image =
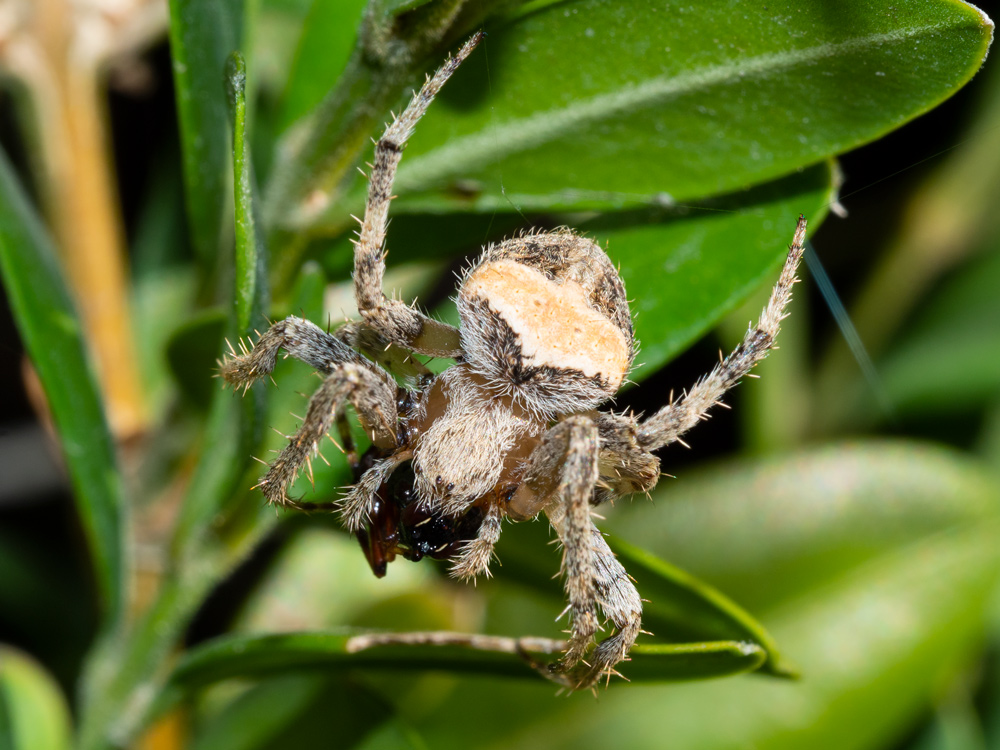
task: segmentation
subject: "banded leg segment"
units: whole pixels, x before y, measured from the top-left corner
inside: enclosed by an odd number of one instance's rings
[[[330,374],[338,367],[348,363],[374,370],[374,366],[346,343],[340,336],[328,333],[313,323],[302,318],[289,317],[272,325],[260,338],[249,352],[241,344],[242,354],[234,352],[225,358],[220,368],[220,374],[226,382],[237,387],[247,387],[257,380],[267,376],[273,371],[279,352],[284,349],[286,355],[303,361],[322,373]]]
[[[287,496],[286,489],[294,480],[302,466],[318,451],[320,442],[349,403],[354,407],[362,424],[377,446],[388,449],[396,445],[396,421],[395,390],[370,369],[351,363],[347,363],[336,367],[311,398],[304,422],[258,484],[270,503],[284,507],[307,510],[314,506],[299,503]]]
[[[355,246],[354,281],[358,308],[364,319],[396,344],[423,354],[444,357],[456,357],[462,354],[458,329],[432,319],[400,301],[386,297],[383,290],[385,263],[384,243],[394,178],[403,150],[417,123],[445,83],[481,40],[483,34],[477,33],[466,42],[454,58],[450,58],[420,89],[403,112],[397,116],[376,144],[365,214]]]
[[[558,672],[566,672],[582,660],[599,628],[597,614],[597,600],[590,514],[591,501],[598,479],[598,454],[599,443],[597,426],[587,417],[579,415],[564,420],[548,431],[536,451],[536,456],[542,460],[533,460],[526,475],[526,482],[532,482],[536,476],[559,476],[559,481],[546,508],[546,514],[559,535],[563,545],[562,571],[571,619],[571,635],[567,652],[558,664]]]
[[[804,251],[806,220],[801,216],[784,267],[756,326],[749,329],[744,338],[734,351],[693,386],[683,397],[663,408],[639,426],[638,439],[640,446],[647,451],[655,450],[676,441],[705,417],[710,408],[719,403],[725,392],[734,386],[760,361],[765,358],[773,347],[796,279],[796,270]]]

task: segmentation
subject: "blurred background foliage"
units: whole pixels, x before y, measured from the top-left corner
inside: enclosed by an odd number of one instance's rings
[[[599,0],[1,0],[0,259],[4,290],[0,514],[0,748],[582,747],[986,749],[1000,746],[1000,482],[1000,74],[984,58],[994,30],[984,14],[956,0],[655,3]],[[601,510],[612,542],[649,602],[635,657],[606,691],[563,698],[512,655],[419,645],[349,653],[350,632],[440,630],[560,638],[558,557],[543,523],[507,527],[492,580],[458,586],[434,563],[395,562],[385,580],[375,580],[356,545],[327,514],[275,516],[250,489],[262,467],[251,459],[281,445],[318,380],[297,362],[283,362],[270,385],[237,399],[212,378],[222,343],[291,313],[334,322],[351,313],[349,232],[363,209],[365,181],[357,171],[384,122],[417,82],[477,27],[488,36],[423,119],[399,169],[389,240],[389,285],[449,319],[452,272],[482,244],[531,226],[573,225],[607,246],[631,293],[643,364],[615,407],[649,412],[705,371],[760,310],[800,212],[810,217],[815,248],[776,352],[688,442],[663,456],[667,476],[652,497]],[[327,503],[349,476],[334,448],[295,491]],[[821,290],[828,284],[846,301],[846,315]]]

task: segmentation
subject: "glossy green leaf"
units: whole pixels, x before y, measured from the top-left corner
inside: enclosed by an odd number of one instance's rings
[[[92,376],[81,326],[66,288],[51,241],[20,186],[5,155],[0,152],[0,269],[12,310],[31,360],[42,382],[73,486],[75,500],[90,549],[98,588],[109,623],[116,618],[122,607],[124,576],[123,527],[123,492],[96,382]]]
[[[762,667],[767,659],[767,652],[756,643],[729,641],[671,644],[643,644],[634,646],[630,653],[629,661],[621,665],[619,670],[630,682],[659,682],[699,680],[731,676],[745,672],[752,672]]]
[[[717,1],[686,5],[574,0],[527,10],[491,29],[484,44],[454,77],[419,125],[397,174],[395,211],[604,209],[695,200],[779,177],[872,140],[938,104],[967,82],[983,62],[993,26],[981,12],[954,0],[901,4],[888,0],[845,0],[837,3],[784,1],[745,7]],[[362,201],[366,185],[358,179],[352,194],[329,215],[337,227]]]
[[[222,638],[191,651],[178,664],[171,679],[171,688],[188,691],[225,679],[271,675],[294,671],[344,669],[387,670],[391,672],[430,671],[518,677],[540,680],[545,679],[517,654],[451,645],[384,645],[358,650],[348,647],[355,635],[317,632]],[[695,680],[734,674],[758,668],[766,658],[765,651],[755,644],[725,641],[709,643],[649,645],[637,650],[628,669],[630,678],[645,681]]]
[[[773,285],[792,238],[799,214],[809,218],[811,232],[818,228],[834,195],[830,165],[822,164],[787,178],[713,201],[712,210],[666,213],[661,220],[628,212],[607,214],[579,226],[580,231],[597,239],[618,266],[629,295],[640,351],[637,362],[643,364],[630,376],[637,381],[649,375],[711,329],[756,290]]]
[[[6,750],[68,750],[71,746],[71,718],[66,700],[55,681],[37,663],[11,647],[0,645],[0,746]]]
[[[226,100],[223,84],[224,66],[227,55],[240,46],[243,29],[243,3],[238,0],[170,0],[170,42],[182,148],[186,205],[191,243],[206,272],[213,273],[227,219],[229,146]]]

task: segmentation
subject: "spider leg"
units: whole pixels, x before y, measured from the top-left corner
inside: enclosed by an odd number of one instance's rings
[[[340,514],[345,527],[352,533],[357,533],[369,520],[376,503],[378,491],[388,479],[397,466],[409,458],[409,454],[397,454],[387,458],[376,460],[371,468],[365,472],[347,494],[340,504]]]
[[[399,300],[387,298],[383,290],[385,263],[384,247],[389,205],[394,178],[403,150],[417,123],[447,80],[481,40],[483,34],[477,33],[466,42],[454,58],[450,58],[416,93],[404,111],[396,117],[376,144],[365,213],[355,245],[354,280],[358,309],[365,320],[379,331],[390,341],[423,354],[446,357],[458,357],[462,352],[458,329],[430,318]]]
[[[536,493],[549,498],[545,505],[546,514],[562,542],[564,551],[562,569],[572,622],[568,648],[562,659],[546,668],[547,676],[574,689],[591,687],[605,674],[612,674],[614,665],[625,659],[640,630],[642,607],[641,600],[630,578],[591,520],[590,511],[599,479],[601,443],[599,426],[587,416],[577,415],[560,422],[547,433],[533,455],[524,481]],[[615,627],[615,632],[600,643],[588,657],[587,652],[599,628],[597,612],[598,606]],[[579,666],[586,656],[590,661],[582,670]]]
[[[259,339],[250,351],[246,351],[241,344],[242,354],[234,352],[225,358],[220,368],[220,373],[226,382],[237,387],[247,387],[257,380],[267,376],[273,371],[279,351],[283,349],[287,355],[303,361],[323,373],[330,374],[339,366],[349,363],[375,371],[374,366],[352,348],[339,335],[330,334],[311,322],[301,318],[289,317],[272,325]]]
[[[490,505],[485,514],[476,538],[466,543],[456,557],[449,571],[451,576],[463,580],[474,578],[481,574],[489,576],[489,565],[494,553],[494,548],[500,537],[502,514],[499,505]]]
[[[333,335],[340,339],[389,372],[408,378],[418,380],[432,375],[431,371],[415,358],[411,351],[388,340],[374,327],[362,321],[350,321],[334,331]]]
[[[280,506],[308,510],[313,506],[298,503],[287,496],[286,489],[309,458],[318,451],[319,444],[348,403],[353,405],[363,426],[372,436],[374,444],[388,448],[396,444],[395,428],[396,422],[395,389],[371,370],[352,363],[346,363],[336,367],[310,399],[308,411],[301,427],[270,467],[258,484],[270,503]]]
[[[581,415],[568,418],[548,431],[533,455],[525,477],[527,485],[545,486],[546,480],[556,482],[545,509],[563,544],[562,570],[569,607],[572,631],[566,653],[559,662],[558,671],[565,672],[582,660],[599,628],[597,620],[597,593],[594,583],[594,567],[590,515],[590,503],[598,478],[598,441],[597,426],[587,417]]]
[[[625,569],[611,550],[599,529],[591,523],[589,531],[594,583],[598,602],[603,613],[614,624],[615,632],[600,642],[588,658],[589,667],[572,686],[576,689],[590,687],[606,675],[616,674],[614,667],[626,658],[641,630],[642,601],[634,584]]]
[[[664,407],[639,426],[638,443],[648,451],[655,450],[675,441],[705,417],[710,408],[719,403],[725,392],[737,384],[773,348],[796,278],[796,269],[804,251],[806,220],[801,216],[786,261],[768,302],[763,310],[756,326],[749,329],[741,343],[707,375],[702,378],[680,399]]]

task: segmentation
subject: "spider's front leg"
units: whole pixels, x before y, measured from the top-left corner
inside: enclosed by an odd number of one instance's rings
[[[308,411],[302,425],[276,459],[258,485],[271,504],[303,510],[313,509],[313,505],[300,503],[287,496],[286,489],[294,480],[302,466],[319,450],[319,444],[335,420],[341,417],[348,403],[353,406],[364,428],[370,434],[375,445],[387,449],[395,446],[397,417],[394,388],[369,368],[351,363],[347,363],[336,367],[310,399]]]
[[[663,408],[639,426],[638,439],[640,447],[647,451],[653,451],[678,440],[685,433],[706,417],[708,411],[758,363],[773,349],[796,278],[796,270],[803,255],[806,230],[806,219],[800,216],[792,243],[780,276],[756,325],[750,328],[736,349],[693,386],[683,397]]]
[[[549,497],[545,509],[550,522],[560,536],[564,550],[562,568],[572,621],[569,646],[563,658],[550,668],[550,677],[575,689],[592,686],[602,675],[612,673],[614,665],[625,659],[640,630],[641,600],[630,579],[591,520],[590,509],[599,478],[599,435],[597,426],[589,417],[577,415],[560,422],[547,433],[534,453],[524,481],[540,497]],[[591,655],[589,667],[580,675],[578,666],[584,659],[599,628],[597,611],[598,605],[615,626],[615,633],[600,643]]]
[[[220,374],[227,383],[239,388],[247,388],[257,380],[267,376],[273,371],[280,350],[284,350],[287,355],[303,361],[322,373],[331,374],[336,367],[348,363],[371,368],[371,364],[345,342],[340,334],[347,330],[346,326],[332,335],[304,318],[289,317],[274,324],[261,336],[249,352],[240,340],[241,353],[237,354],[230,344],[231,354],[221,363]]]
[[[394,343],[422,354],[443,357],[459,357],[462,352],[458,329],[430,318],[399,300],[388,298],[383,291],[385,264],[384,245],[394,177],[404,148],[416,125],[447,80],[482,39],[482,32],[471,37],[454,57],[449,59],[415,94],[407,107],[390,125],[376,144],[370,179],[365,215],[355,244],[354,281],[358,308],[364,319]]]

